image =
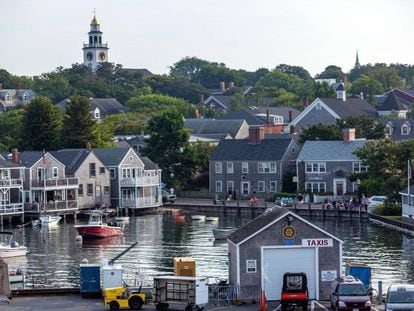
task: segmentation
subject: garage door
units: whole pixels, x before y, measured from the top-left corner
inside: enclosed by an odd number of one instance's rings
[[[286,272],[305,272],[307,275],[309,295],[310,299],[316,299],[316,285],[315,256],[315,248],[265,248],[263,251],[263,257],[262,282],[266,295],[267,300],[280,300],[281,293],[283,282],[283,274]]]

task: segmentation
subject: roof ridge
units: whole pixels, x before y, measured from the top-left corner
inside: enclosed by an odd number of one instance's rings
[[[78,153],[71,162],[68,167],[69,168],[71,169],[74,166],[81,156],[84,150],[80,150],[79,152],[78,150]]]

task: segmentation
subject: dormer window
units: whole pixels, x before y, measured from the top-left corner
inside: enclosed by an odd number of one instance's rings
[[[385,132],[387,136],[391,136],[392,134],[392,126],[388,125],[387,125],[385,129]]]
[[[28,100],[28,94],[26,93],[24,93],[22,97],[22,100],[25,102],[29,101]]]
[[[317,103],[315,107],[316,110],[321,110],[321,104],[319,103]]]
[[[408,135],[409,133],[409,126],[405,124],[401,127],[401,135]]]
[[[11,96],[8,92],[5,96],[5,100],[6,102],[10,102],[11,100]]]

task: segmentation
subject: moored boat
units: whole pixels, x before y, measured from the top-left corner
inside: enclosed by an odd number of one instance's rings
[[[114,217],[115,221],[125,222],[129,222],[129,216],[116,216],[118,217]]]
[[[18,242],[13,240],[13,233],[11,232],[0,232],[1,239],[0,244],[0,257],[3,258],[15,257],[24,256],[27,254],[27,247],[23,246],[20,246]]]
[[[219,217],[215,217],[211,216],[212,217],[205,217],[205,221],[208,222],[217,222],[219,221]]]
[[[62,218],[61,216],[45,215],[47,216],[40,216],[39,219],[35,220],[32,221],[32,226],[48,226],[57,225]]]
[[[9,283],[24,283],[24,279],[25,277],[23,271],[21,269],[17,269],[17,270],[9,272]]]
[[[103,221],[103,217],[101,212],[96,211],[90,214],[88,223],[84,225],[76,225],[75,227],[79,235],[80,235],[84,238],[101,238],[115,236],[122,236],[124,232],[124,226],[116,222],[109,222],[107,223]]]
[[[206,217],[205,215],[191,215],[191,219],[193,220],[200,221],[204,221]]]
[[[237,228],[214,228],[216,229],[212,229],[213,234],[215,239],[224,239],[226,238],[231,234],[237,230],[239,229]]]

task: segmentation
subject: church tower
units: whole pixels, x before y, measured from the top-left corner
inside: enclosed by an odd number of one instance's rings
[[[102,43],[102,33],[100,30],[100,24],[95,14],[95,9],[94,11],[94,16],[91,22],[90,26],[90,30],[88,34],[89,40],[88,44],[83,43],[83,64],[90,67],[94,72],[101,63],[108,61],[108,43]]]
[[[359,69],[361,66],[360,65],[358,51],[356,51],[356,60],[354,68],[357,69]]]

